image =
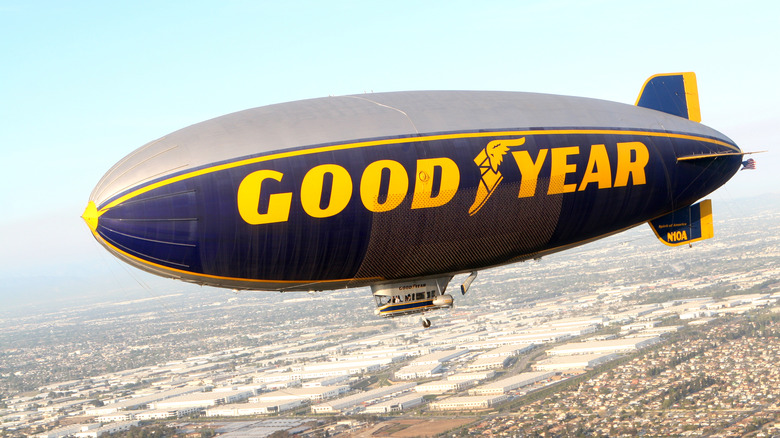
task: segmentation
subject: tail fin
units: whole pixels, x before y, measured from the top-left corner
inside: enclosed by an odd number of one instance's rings
[[[692,71],[684,73],[659,74],[651,77],[644,84],[637,100],[636,106],[657,110],[688,119],[700,123],[701,118],[696,77]]]
[[[696,204],[675,211],[664,216],[650,221],[649,223],[659,240],[669,246],[676,246],[707,239],[712,238],[714,234],[713,225],[711,201],[708,199]]]

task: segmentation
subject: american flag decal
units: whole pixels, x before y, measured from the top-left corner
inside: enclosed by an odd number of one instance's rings
[[[756,168],[756,163],[754,159],[751,158],[747,160],[742,162],[743,167],[739,170],[755,170]]]

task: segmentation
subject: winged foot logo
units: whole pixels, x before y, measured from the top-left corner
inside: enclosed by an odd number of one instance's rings
[[[469,215],[473,216],[481,209],[496,189],[503,178],[498,169],[510,147],[517,147],[525,144],[525,137],[517,139],[501,140],[490,141],[485,148],[481,150],[474,160],[479,168],[481,174],[481,178],[474,203],[469,210]]]

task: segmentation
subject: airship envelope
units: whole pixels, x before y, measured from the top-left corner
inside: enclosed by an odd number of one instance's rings
[[[97,241],[121,260],[153,274],[195,283],[237,289],[295,291],[371,286],[381,316],[409,314],[452,305],[451,296],[442,297],[453,275],[476,272],[485,268],[541,257],[649,222],[665,244],[679,244],[712,236],[711,206],[694,204],[729,180],[738,171],[744,154],[731,139],[701,123],[694,73],[655,75],[644,84],[636,106],[587,98],[516,92],[464,91],[426,91],[383,93],[321,98],[266,106],[233,113],[184,128],[140,147],[112,167],[95,187],[83,216]],[[688,228],[671,230],[676,217],[689,216],[689,209],[705,219]]]

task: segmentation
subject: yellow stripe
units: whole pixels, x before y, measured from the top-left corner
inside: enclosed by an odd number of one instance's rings
[[[685,72],[687,73],[682,73],[684,84],[686,99],[689,120],[696,122],[701,122],[701,118],[697,82],[695,73],[691,72]]]
[[[142,194],[167,185],[206,174],[262,162],[285,158],[358,148],[406,143],[469,138],[550,135],[589,134],[640,135],[644,136],[686,139],[706,142],[728,147],[741,153],[737,147],[725,142],[692,135],[656,132],[615,130],[604,129],[606,130],[543,130],[466,133],[397,138],[335,145],[279,153],[227,163],[186,173],[173,177],[142,187],[116,199],[99,210],[98,217],[113,207]]]
[[[743,156],[747,154],[742,152],[736,153],[725,153],[705,154],[685,156],[681,157],[677,157],[677,161],[687,161],[708,158],[712,158],[726,156]]]
[[[380,310],[380,315],[388,314],[392,314],[400,312],[409,311],[416,311],[421,309],[425,309],[431,307],[436,307],[431,304],[429,305],[403,309],[395,310]]]
[[[706,199],[700,203],[701,206],[700,213],[701,238],[696,240],[703,240],[715,237],[714,236],[714,229],[713,222],[712,205],[710,199]]]

